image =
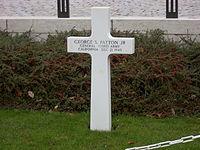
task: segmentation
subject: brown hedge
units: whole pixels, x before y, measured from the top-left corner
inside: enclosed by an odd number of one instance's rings
[[[138,32],[120,32],[114,31],[112,36],[118,36],[135,37],[136,41],[136,53],[133,55],[111,55],[112,79],[112,110],[116,113],[129,113],[139,115],[154,115],[159,116],[186,115],[200,115],[200,44],[188,38],[182,38],[181,42],[176,42],[168,40],[164,38],[164,32],[159,30],[149,31],[143,34]],[[37,42],[31,37],[29,32],[19,35],[11,36],[9,33],[1,31],[0,34],[0,94],[1,92],[0,105],[1,108],[13,108],[43,110],[74,111],[89,111],[90,105],[90,59],[89,55],[83,54],[70,54],[66,52],[66,36],[72,35],[87,36],[91,33],[84,31],[80,32],[73,30],[72,31],[58,34],[57,36],[49,36],[47,40],[42,42]]]

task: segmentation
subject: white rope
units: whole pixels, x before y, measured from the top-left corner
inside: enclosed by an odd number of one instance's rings
[[[146,146],[136,147],[130,148],[125,149],[127,150],[149,150],[161,148],[167,147],[175,144],[186,143],[191,142],[199,138],[200,138],[200,135],[196,135],[196,136],[191,135],[191,136],[182,137],[181,139],[176,140],[172,141],[168,141],[159,143]]]

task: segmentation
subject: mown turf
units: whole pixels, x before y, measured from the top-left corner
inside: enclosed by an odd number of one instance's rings
[[[10,110],[0,110],[0,149],[3,150],[122,150],[126,148],[151,144],[168,140],[174,140],[189,135],[195,135],[200,134],[200,118],[172,118],[160,119],[145,117],[136,117],[123,115],[113,116],[113,127],[116,129],[111,132],[103,132],[91,131],[88,129],[89,119],[89,113],[75,113],[43,112],[32,111]],[[198,150],[200,147],[200,139],[198,139],[193,142],[185,144],[174,145],[174,146],[163,149],[170,150]]]

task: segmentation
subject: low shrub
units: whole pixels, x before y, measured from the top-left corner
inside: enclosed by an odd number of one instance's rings
[[[184,37],[180,42],[171,41],[164,38],[164,32],[159,30],[149,31],[143,34],[138,32],[122,32],[114,31],[111,35],[121,37],[135,37],[136,41],[136,52],[132,55],[111,55],[112,79],[112,108],[114,113],[129,113],[139,115],[155,115],[159,117],[177,115],[196,115],[200,114],[200,43]],[[71,30],[73,31],[58,34],[54,36],[49,35],[48,39],[44,42],[37,42],[30,36],[30,32],[13,36],[6,32],[0,31],[0,90],[1,94],[0,103],[0,107],[6,107],[27,109],[44,110],[73,111],[88,111],[90,107],[90,65],[91,59],[89,55],[85,54],[74,54],[66,52],[66,36],[76,35],[79,36],[88,36],[91,32]]]

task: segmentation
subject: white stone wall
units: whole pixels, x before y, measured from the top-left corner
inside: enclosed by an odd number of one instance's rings
[[[6,30],[6,19],[0,19],[0,30]]]
[[[111,16],[115,16],[146,17],[165,17],[166,5],[166,0],[70,0],[70,17],[90,17],[91,7],[106,6],[111,8]],[[0,0],[0,16],[57,16],[57,0]],[[179,17],[200,18],[200,0],[179,0]]]
[[[75,29],[80,31],[85,30],[90,30],[91,28],[90,18],[84,17],[77,18],[73,18],[59,19],[55,17],[27,17],[29,18],[21,17],[18,18],[14,17],[0,17],[0,29],[8,31],[8,32],[19,33],[25,32],[31,30],[33,35],[40,35],[40,37],[44,38],[49,34],[55,34],[58,32],[71,31],[69,30]],[[126,17],[122,18],[116,17],[118,18],[112,18],[112,29],[123,31],[130,31],[137,30],[143,32],[154,29],[160,29],[165,31],[166,35],[170,35],[170,37],[174,37],[175,39],[179,39],[176,37],[189,35],[196,38],[200,41],[200,19],[176,19],[154,18],[136,18]]]

